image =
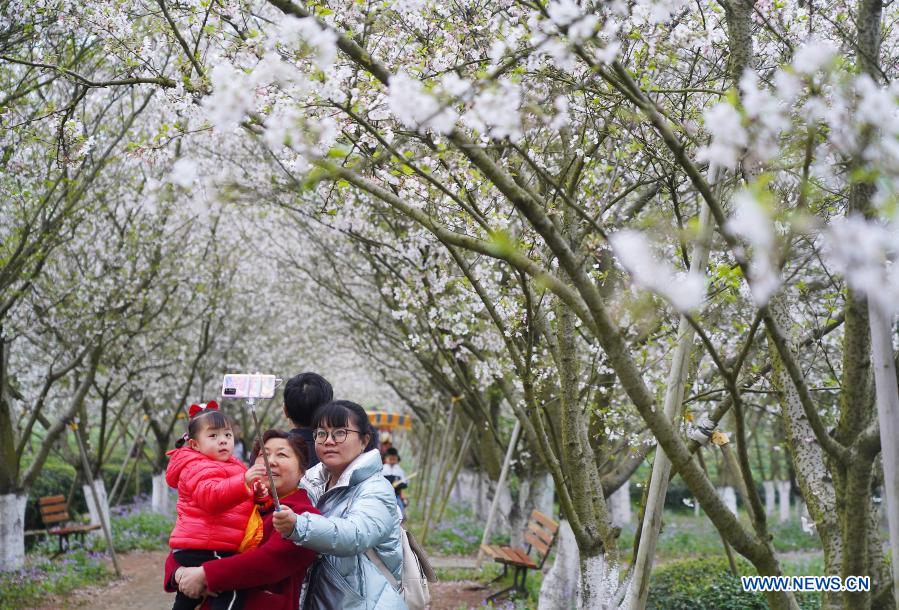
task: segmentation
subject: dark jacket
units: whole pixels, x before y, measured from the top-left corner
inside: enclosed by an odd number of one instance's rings
[[[320,462],[315,451],[315,446],[313,432],[312,428],[302,427],[291,429],[291,433],[299,434],[303,439],[307,446],[308,452],[308,459],[307,470]]]

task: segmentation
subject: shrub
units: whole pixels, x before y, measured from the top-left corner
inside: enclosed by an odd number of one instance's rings
[[[732,575],[727,559],[723,555],[698,559],[688,559],[671,562],[656,569],[652,575],[647,608],[655,610],[701,610],[712,608],[719,610],[748,610],[765,609],[769,607],[762,593],[743,592],[740,579]],[[802,593],[796,595],[801,610],[820,610],[822,601],[820,593]],[[737,558],[738,571],[742,575],[753,575],[757,573],[747,561]],[[799,569],[810,573],[805,567]]]
[[[763,610],[768,608],[766,601],[761,593],[751,593],[742,591],[740,580],[731,574],[728,562],[725,557],[714,557],[674,561],[655,570],[652,576],[647,608],[662,610],[695,610],[709,608],[720,610]],[[754,574],[755,572],[749,564],[742,560],[737,563],[740,574]]]

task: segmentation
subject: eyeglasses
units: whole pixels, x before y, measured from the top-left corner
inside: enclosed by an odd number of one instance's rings
[[[335,443],[339,444],[344,442],[347,438],[347,434],[350,432],[354,432],[361,435],[360,431],[344,428],[338,428],[329,433],[327,430],[319,428],[313,431],[313,436],[315,444],[324,444],[327,440],[329,436],[332,438]]]

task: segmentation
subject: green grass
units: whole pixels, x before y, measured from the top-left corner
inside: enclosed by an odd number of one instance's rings
[[[484,523],[472,513],[470,509],[456,505],[449,505],[440,523],[431,523],[425,543],[426,551],[430,554],[439,555],[472,556],[477,554],[483,531]],[[422,541],[423,517],[414,511],[410,511],[407,528],[415,534],[419,541]],[[509,540],[508,535],[501,534],[492,537],[491,544],[508,544]]]
[[[117,552],[126,552],[134,550],[161,550],[167,548],[169,536],[174,525],[174,518],[144,510],[125,512],[116,517],[114,508],[112,520],[112,529],[114,545]],[[100,539],[96,542],[102,549],[106,549],[105,540]]]
[[[114,575],[106,566],[105,557],[84,549],[75,549],[54,560],[43,554],[32,554],[27,558],[25,568],[17,571],[0,573],[0,610],[8,610],[38,606],[46,604],[49,595],[63,595],[75,589],[91,585],[101,585],[109,581]]]
[[[18,571],[0,573],[0,610],[10,610],[45,605],[50,595],[64,595],[78,588],[105,584],[115,576],[107,566],[106,543],[104,536],[88,537],[84,548],[76,547],[54,559],[49,558],[58,550],[58,542],[55,537],[39,539],[26,556],[26,566]],[[117,552],[165,549],[174,522],[173,518],[138,509],[117,507],[113,509],[111,517],[114,546]]]
[[[703,516],[696,517],[691,513],[666,511],[663,518],[663,527],[657,546],[657,560],[661,562],[714,555],[723,555],[723,547],[720,535],[709,520]],[[800,521],[791,520],[784,523],[769,522],[769,530],[773,537],[773,545],[778,552],[811,551],[821,550],[819,537],[802,531]],[[636,524],[632,523],[622,529],[619,546],[625,557],[630,557],[633,546]],[[740,513],[741,520],[746,520],[745,514]]]

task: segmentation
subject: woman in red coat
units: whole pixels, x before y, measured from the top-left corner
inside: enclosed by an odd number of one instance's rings
[[[205,593],[238,589],[244,589],[243,610],[298,610],[300,590],[308,568],[316,557],[314,552],[296,545],[280,536],[272,527],[273,506],[270,501],[261,509],[263,520],[263,540],[257,548],[237,555],[204,563],[201,567],[183,567],[178,565],[170,554],[166,562],[165,587],[168,592],[179,590],[192,597],[198,597]],[[304,473],[307,450],[300,435],[269,429],[262,437],[280,502],[296,512],[318,512],[298,485]],[[258,455],[257,464],[263,460]]]

